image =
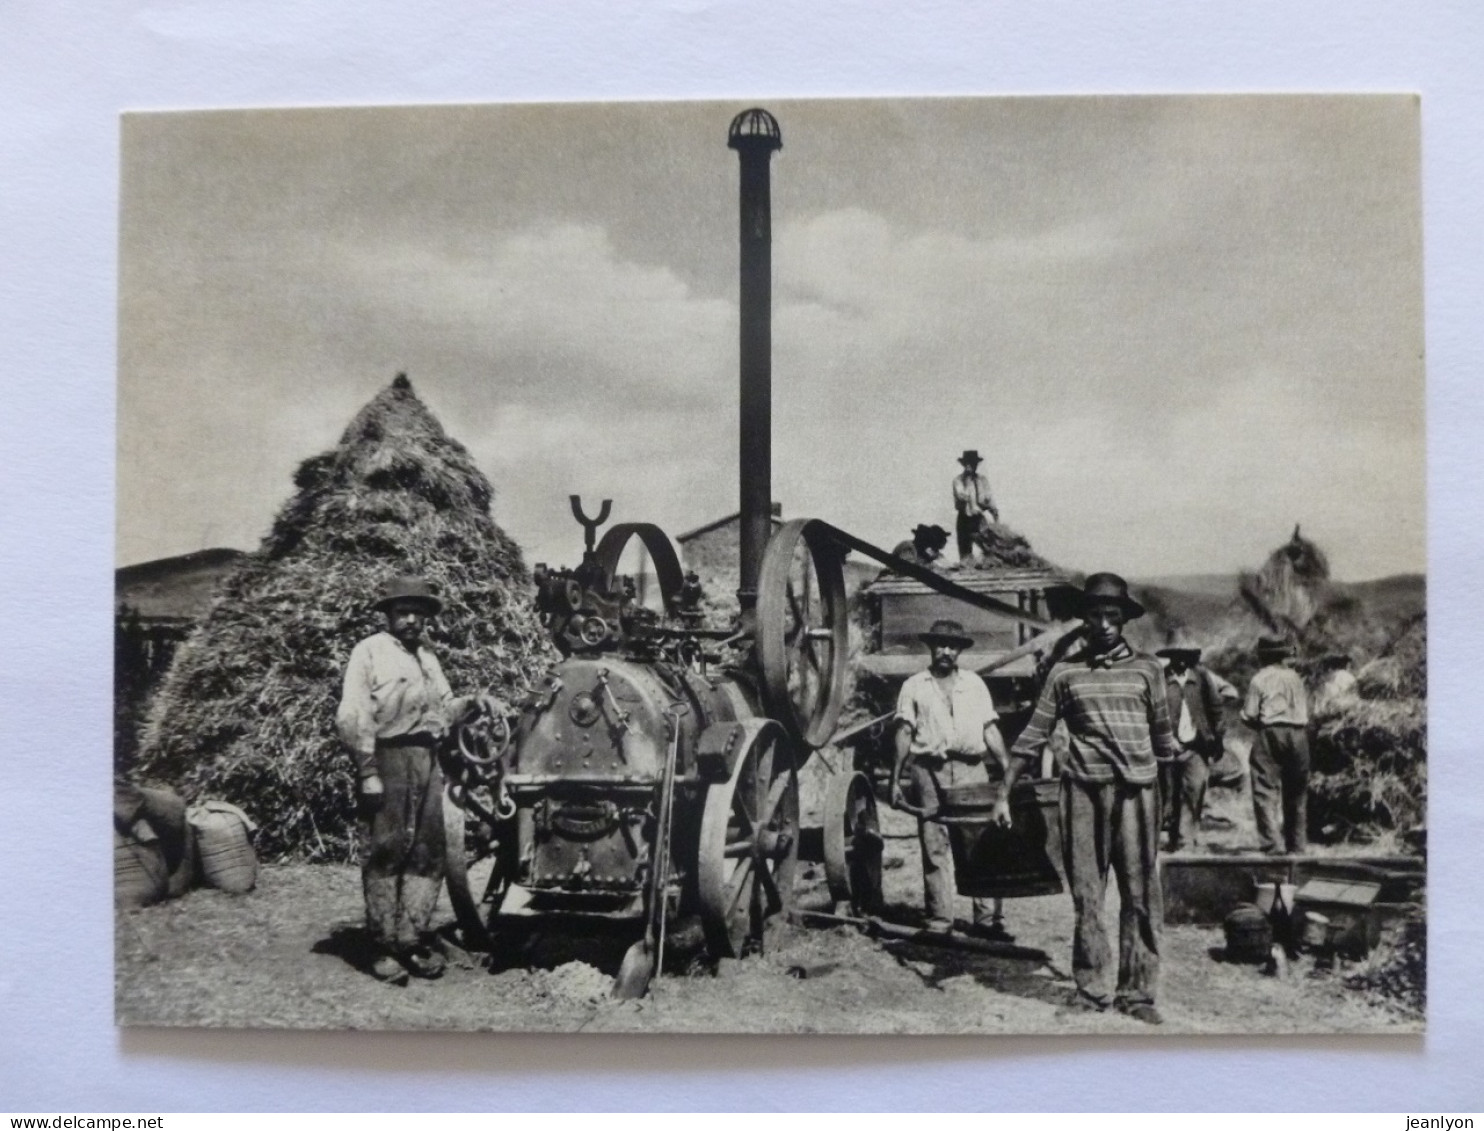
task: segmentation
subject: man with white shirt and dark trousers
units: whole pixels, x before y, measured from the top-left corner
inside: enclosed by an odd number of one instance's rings
[[[998,718],[989,690],[978,674],[958,669],[959,655],[973,643],[958,621],[938,620],[920,638],[930,649],[930,666],[905,680],[899,694],[895,725],[895,762],[892,776],[891,803],[902,809],[901,772],[910,758],[910,773],[919,812],[925,817],[943,808],[945,789],[978,784],[989,785],[990,777],[985,755],[995,760],[994,777],[1001,777],[1009,758],[997,725]],[[953,927],[955,887],[949,830],[941,823],[920,818],[919,831],[924,876],[925,904],[929,930],[947,930]],[[973,900],[973,926],[981,935],[1003,937],[996,900]]]
[[[1302,678],[1290,665],[1295,650],[1285,639],[1264,636],[1257,644],[1258,661],[1263,665],[1252,677],[1241,714],[1242,719],[1254,732],[1249,768],[1257,833],[1263,851],[1272,854],[1306,852],[1307,842],[1307,798],[1310,770],[1308,694]]]
[[[976,470],[982,461],[977,450],[964,450],[959,460],[964,470],[953,480],[952,490],[956,514],[956,533],[959,562],[969,561],[972,556],[977,536],[983,528],[987,518],[998,524],[999,513],[991,495],[989,481]]]

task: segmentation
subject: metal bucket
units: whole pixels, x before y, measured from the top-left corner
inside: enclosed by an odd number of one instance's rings
[[[990,822],[991,812],[1003,789],[1000,782],[944,788],[942,809],[933,817],[948,826],[954,860],[957,891],[962,895],[981,898],[1012,898],[1056,894],[1064,891],[1059,779],[1051,778],[1018,782],[1011,797],[1011,828],[998,827]]]

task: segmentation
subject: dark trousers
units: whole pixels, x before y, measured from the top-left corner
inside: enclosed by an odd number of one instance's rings
[[[368,928],[382,948],[401,952],[416,946],[430,927],[444,873],[443,780],[432,748],[424,746],[378,746],[375,760],[384,789],[382,805],[364,821],[362,868]]]
[[[1119,956],[1115,997],[1132,1004],[1153,1003],[1158,973],[1163,907],[1157,868],[1159,820],[1159,790],[1155,784],[1087,783],[1064,777],[1061,794],[1061,813],[1067,878],[1074,902],[1073,972],[1080,994],[1104,1004],[1109,998],[1111,951],[1103,920],[1108,870],[1113,869],[1120,897]]]
[[[958,556],[961,561],[969,559],[972,554],[975,543],[975,537],[979,531],[982,521],[982,516],[970,516],[963,513],[958,513],[956,521],[956,533]]]
[[[1302,725],[1261,726],[1255,736],[1250,755],[1250,776],[1256,826],[1261,848],[1268,852],[1303,853],[1307,846],[1307,799],[1310,770],[1310,755],[1306,730]]]
[[[1186,749],[1178,759],[1161,763],[1159,771],[1162,803],[1161,826],[1170,833],[1169,847],[1172,851],[1197,842],[1200,821],[1210,774],[1207,759],[1195,750]]]
[[[918,820],[925,893],[925,911],[930,920],[954,920],[956,888],[950,833],[947,826],[936,821]],[[929,755],[913,757],[909,765],[917,806],[929,809],[940,809],[945,803],[944,788],[989,783],[988,771],[982,759],[972,761]],[[973,902],[973,922],[987,924],[994,920],[994,900],[975,898]]]

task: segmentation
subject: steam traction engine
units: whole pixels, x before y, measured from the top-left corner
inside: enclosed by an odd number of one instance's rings
[[[456,726],[450,770],[449,889],[466,938],[496,946],[532,925],[615,928],[642,935],[628,950],[614,991],[621,996],[642,995],[663,956],[667,932],[699,933],[712,957],[739,957],[761,943],[765,921],[790,909],[801,838],[798,771],[805,757],[833,737],[846,689],[848,629],[842,562],[855,549],[946,594],[1034,624],[1039,618],[994,599],[965,591],[929,570],[906,563],[819,520],[794,520],[774,530],[770,520],[770,278],[769,157],[782,144],[777,123],[765,110],[750,110],[734,118],[728,139],[741,161],[741,409],[739,617],[727,630],[701,628],[699,585],[684,575],[670,540],[653,524],[615,524],[597,541],[610,504],[589,520],[575,495],[571,506],[586,535],[582,562],[575,570],[537,570],[538,609],[564,659],[524,703],[514,724],[488,719]],[[872,781],[862,773],[832,778],[825,801],[823,855],[832,894],[867,909],[880,900],[880,846]],[[636,539],[649,555],[660,590],[659,610],[641,604],[618,569],[625,550]],[[465,849],[473,841],[493,862],[481,900],[470,890]],[[476,823],[466,841],[465,815]]]

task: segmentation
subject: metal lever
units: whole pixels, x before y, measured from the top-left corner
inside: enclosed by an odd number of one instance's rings
[[[612,499],[602,500],[597,518],[590,518],[585,515],[579,494],[571,494],[568,499],[574,517],[584,529],[584,538],[585,554],[590,555],[594,552],[597,529],[607,521],[611,512]]]

